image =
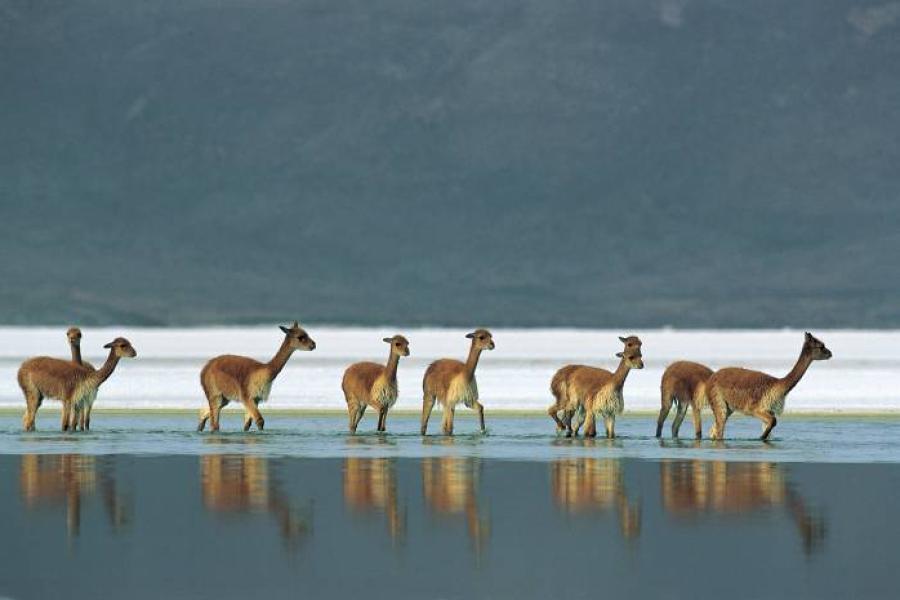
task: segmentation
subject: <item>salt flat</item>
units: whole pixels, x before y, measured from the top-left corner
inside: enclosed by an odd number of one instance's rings
[[[714,368],[743,365],[779,376],[788,372],[799,354],[803,339],[801,330],[706,331],[636,330],[498,329],[494,331],[497,349],[484,354],[476,373],[485,410],[543,411],[550,404],[549,381],[556,369],[567,363],[585,363],[614,369],[621,346],[617,335],[637,334],[642,338],[646,368],[630,375],[625,387],[626,411],[658,410],[660,377],[666,365],[678,359],[696,360]],[[218,354],[233,353],[268,361],[282,340],[281,332],[274,325],[265,327],[166,329],[124,327],[84,328],[83,352],[86,359],[99,366],[105,356],[102,345],[119,334],[130,339],[138,351],[138,359],[123,361],[100,391],[97,408],[199,408],[204,401],[199,384],[199,371],[206,360]],[[428,363],[442,357],[464,358],[469,347],[465,329],[351,328],[304,324],[317,343],[315,352],[295,354],[275,383],[267,409],[343,409],[345,405],[339,384],[346,365],[358,360],[384,361],[388,350],[381,338],[399,332],[411,339],[411,357],[402,359],[399,370],[400,397],[397,410],[418,410],[421,405],[421,377]],[[816,362],[789,397],[785,412],[871,412],[900,411],[900,331],[823,331],[815,332],[835,354],[831,361]],[[14,374],[22,360],[33,355],[68,356],[64,327],[4,327],[0,329],[0,407],[20,407],[23,402]]]

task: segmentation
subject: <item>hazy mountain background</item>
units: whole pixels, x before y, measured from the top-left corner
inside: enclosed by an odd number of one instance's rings
[[[188,324],[268,322],[293,318],[322,323],[649,327],[743,326],[900,327],[900,2],[832,0],[468,0],[300,1],[274,0],[0,0],[0,324]]]

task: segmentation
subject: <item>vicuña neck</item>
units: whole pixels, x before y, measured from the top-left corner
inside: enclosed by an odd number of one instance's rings
[[[274,379],[281,372],[294,350],[290,345],[287,336],[274,356],[267,364],[271,379]]]
[[[626,379],[631,369],[630,369],[625,358],[622,358],[616,370],[613,374],[613,382],[616,388],[620,388],[623,386]]]
[[[482,350],[473,343],[470,349],[465,365],[465,372],[466,378],[470,380],[474,377],[474,373],[478,363],[480,355]]]
[[[797,384],[803,376],[813,361],[810,356],[804,351],[802,351],[796,363],[789,373],[780,380],[786,385],[786,392],[791,391]]]
[[[392,351],[391,350],[386,366],[386,376],[389,381],[395,379],[397,371],[399,360],[399,355]]]
[[[73,363],[81,365],[83,362],[79,344],[72,343],[70,344],[71,350],[71,359]]]
[[[94,372],[92,378],[95,387],[99,387],[104,382],[108,379],[115,369],[120,357],[115,353],[115,348],[111,348],[106,360],[100,369]]]

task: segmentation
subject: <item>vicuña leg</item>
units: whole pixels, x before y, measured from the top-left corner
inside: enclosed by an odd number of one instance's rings
[[[556,431],[559,432],[567,428],[563,421],[559,418],[558,413],[560,410],[555,402],[554,404],[549,407],[546,413],[552,418],[556,425]]]
[[[758,418],[763,421],[764,426],[762,434],[760,438],[762,440],[767,440],[772,430],[777,425],[777,420],[771,412],[767,411],[758,411],[753,414]]]
[[[248,398],[244,398],[243,403],[245,406],[245,410],[249,413],[256,425],[258,430],[261,431],[264,429],[264,419],[259,411],[256,399]]]
[[[219,431],[220,425],[220,414],[223,407],[227,404],[227,400],[221,395],[211,396],[209,400],[210,420],[210,431]]]
[[[35,425],[36,413],[41,403],[41,394],[35,389],[24,390],[26,401],[26,411],[23,417],[23,427],[25,431],[35,431]]]
[[[596,437],[596,418],[593,410],[587,410],[586,412],[584,424],[585,429],[584,434],[585,437]],[[576,436],[577,434],[577,427],[576,429]]]
[[[201,432],[203,431],[208,420],[210,416],[210,411],[209,406],[201,410],[197,430]]]
[[[479,401],[475,400],[474,403],[474,407],[478,414],[480,427],[480,430],[482,434],[486,432],[485,422],[484,417],[484,407]]]
[[[692,416],[694,425],[695,433],[695,439],[702,439],[702,426],[701,409],[698,403],[692,406]]]
[[[688,406],[686,402],[679,402],[677,407],[677,411],[674,419],[672,425],[672,434],[673,438],[678,438],[679,436],[680,427],[685,417]]]
[[[608,439],[615,439],[615,415],[607,415],[603,417],[606,431],[606,435]]]
[[[670,411],[672,404],[672,395],[664,392],[661,399],[661,407],[657,422],[656,435],[657,439],[661,437],[663,425]]]
[[[443,433],[449,436],[453,435],[453,428],[455,412],[455,406],[449,406],[445,405],[444,408],[442,425]]]
[[[426,393],[423,397],[423,407],[421,421],[421,435],[425,435],[426,433],[428,422],[435,402],[435,398],[433,395]]]

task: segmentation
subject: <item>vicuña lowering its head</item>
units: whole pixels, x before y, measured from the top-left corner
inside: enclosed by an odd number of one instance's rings
[[[455,406],[461,402],[466,406],[474,409],[478,412],[481,432],[485,432],[483,406],[479,401],[475,372],[481,352],[485,350],[493,350],[495,346],[491,332],[485,329],[478,329],[465,336],[472,340],[468,357],[465,363],[452,359],[443,359],[433,362],[426,370],[423,381],[423,409],[421,423],[421,434],[426,435],[428,421],[436,399],[441,403],[443,410],[443,432],[447,435],[452,435]]]
[[[401,335],[396,335],[390,338],[384,338],[383,341],[391,345],[387,365],[370,362],[361,362],[353,364],[346,369],[342,381],[342,387],[348,407],[350,433],[355,433],[358,425],[368,405],[379,412],[377,431],[382,432],[386,430],[386,416],[388,411],[394,404],[398,398],[397,371],[400,356],[409,356],[409,341]]]
[[[264,429],[264,420],[258,409],[258,404],[267,400],[273,380],[277,377],[295,350],[315,350],[316,344],[303,328],[295,321],[290,328],[280,327],[286,336],[274,357],[269,362],[263,363],[248,357],[229,355],[221,355],[210,360],[202,369],[200,378],[209,406],[201,411],[198,430],[202,432],[208,419],[212,431],[219,431],[219,418],[221,409],[230,402],[241,402],[245,409],[243,430],[247,431],[254,420],[259,430]]]
[[[702,429],[701,410],[705,403],[705,384],[713,372],[710,368],[696,362],[684,361],[678,361],[668,366],[661,379],[661,408],[659,414],[656,432],[656,438],[661,437],[662,428],[674,401],[676,408],[676,415],[672,424],[672,437],[677,439],[681,425],[689,405],[691,407],[696,439],[702,439]]]
[[[789,373],[780,379],[758,371],[732,367],[718,370],[706,382],[706,392],[709,404],[714,413],[715,423],[710,433],[711,439],[723,439],[726,421],[735,410],[759,418],[763,423],[763,431],[760,439],[766,440],[777,423],[776,415],[782,414],[786,396],[798,383],[814,360],[829,360],[833,355],[823,343],[807,332],[799,358]]]
[[[110,350],[105,363],[97,370],[68,361],[47,357],[37,357],[26,360],[19,368],[17,378],[26,400],[26,411],[22,421],[26,431],[34,431],[36,413],[44,398],[52,398],[62,401],[61,430],[75,430],[77,413],[85,406],[92,404],[99,387],[112,373],[121,358],[133,358],[137,353],[127,339],[119,337],[103,347]]]
[[[580,410],[584,409],[585,397],[591,386],[598,377],[602,378],[611,375],[607,370],[585,365],[567,365],[558,370],[552,379],[550,389],[556,401],[548,409],[548,415],[556,422],[557,431],[566,430],[566,437],[576,436],[579,423],[573,432],[572,422],[573,416]],[[643,342],[636,336],[620,337],[618,338],[624,345],[624,352],[635,352],[639,354]]]

